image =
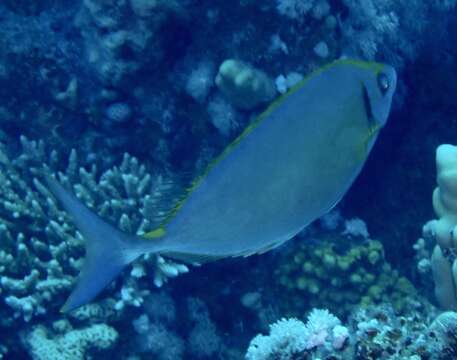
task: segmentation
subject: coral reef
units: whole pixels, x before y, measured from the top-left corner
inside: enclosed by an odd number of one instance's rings
[[[89,353],[110,349],[116,342],[118,338],[118,333],[112,328],[104,324],[95,324],[84,329],[72,330],[68,330],[62,335],[58,335],[51,338],[45,328],[38,326],[25,336],[24,342],[29,349],[30,354],[34,360],[46,360],[50,359],[63,360],[82,360],[90,357]],[[62,323],[57,325],[62,327]],[[69,325],[63,324],[64,327]]]
[[[154,66],[163,58],[163,51],[157,34],[170,12],[175,13],[183,12],[178,2],[174,1],[116,1],[84,0],[76,18],[76,25],[81,28],[88,63],[103,83],[117,87],[125,83],[145,65]],[[129,16],[131,10],[137,16]]]
[[[315,309],[310,314],[306,325],[298,319],[283,319],[270,326],[270,336],[258,335],[251,341],[246,353],[246,360],[268,360],[279,359],[284,360],[319,359],[345,359],[364,360],[368,359],[411,360],[427,359],[434,360],[454,359],[457,349],[456,336],[456,328],[457,312],[446,312],[437,316],[435,311],[428,304],[410,303],[410,308],[402,315],[398,315],[389,305],[372,306],[356,311],[349,320],[347,326],[342,326],[337,318],[327,312]],[[311,320],[316,323],[310,324]]]
[[[436,310],[425,302],[404,276],[410,276],[425,294],[435,281],[439,304],[448,309],[455,309],[454,247],[447,237],[455,224],[446,193],[446,179],[438,179],[439,192],[434,201],[438,219],[425,226],[423,236],[415,245],[421,279],[415,278],[411,244],[417,226],[430,217],[429,195],[432,185],[433,160],[428,156],[439,143],[456,141],[455,79],[457,28],[456,1],[326,0],[213,1],[141,0],[20,1],[8,0],[0,2],[0,268],[0,358],[51,358],[200,359],[240,359],[252,336],[286,315],[301,318],[313,308],[327,308],[341,318],[350,335],[340,350],[327,345],[333,334],[307,354],[308,358],[335,359],[455,359],[455,312],[446,312],[436,318]],[[99,300],[64,316],[57,312],[76,280],[84,253],[84,242],[65,213],[55,203],[40,179],[44,167],[104,218],[128,232],[139,233],[155,228],[195,173],[200,172],[278,92],[283,94],[312,70],[343,56],[389,62],[398,69],[400,85],[394,116],[354,190],[341,205],[346,216],[364,215],[373,237],[359,221],[343,222],[335,212],[299,236],[296,242],[261,257],[201,267],[156,291],[170,278],[189,271],[186,266],[154,255],[142,257],[105,291]],[[303,322],[280,321],[303,330]],[[236,85],[236,79],[244,70],[245,75]]]
[[[43,142],[35,142],[22,138],[22,153],[11,160],[4,148],[0,152],[1,184],[1,239],[2,243],[0,275],[0,289],[5,306],[1,306],[2,316],[2,326],[10,326],[20,320],[30,321],[33,317],[55,312],[62,304],[75,280],[81,265],[84,247],[83,240],[64,212],[59,209],[40,179],[40,171],[59,170],[56,152],[46,152]],[[139,164],[137,159],[125,154],[122,164],[98,175],[95,164],[90,170],[79,166],[76,152],[72,150],[66,169],[58,174],[61,182],[73,188],[78,197],[102,216],[119,225],[122,230],[139,234],[152,229],[164,214],[164,203],[157,200],[168,192],[169,207],[173,204],[171,193],[176,186],[160,178],[148,174],[145,167]],[[188,271],[187,266],[164,260],[159,256],[148,256],[136,263],[124,280],[121,291],[117,291],[115,307],[118,311],[127,305],[140,306],[143,297],[150,293],[150,283],[160,287],[169,278]]]
[[[276,92],[274,82],[262,71],[253,68],[249,65],[233,59],[228,59],[221,64],[215,80],[216,85],[219,89],[235,107],[246,110],[252,109],[262,103],[270,101],[274,98]]]
[[[306,359],[312,352],[314,356],[335,350],[342,350],[349,337],[349,332],[347,328],[342,326],[340,320],[326,310],[314,309],[308,316],[306,324],[297,319],[282,319],[270,326],[270,333],[268,336],[258,335],[252,340],[246,354],[246,360],[262,360],[277,359],[281,360],[294,359]]]
[[[343,0],[343,4],[348,8],[348,15],[341,24],[342,38],[345,52],[350,55],[357,54],[367,59],[373,59],[381,54],[388,61],[396,66],[401,66],[417,57],[420,47],[427,38],[424,30],[431,27],[435,15],[442,14],[455,6],[455,2],[444,3],[440,1],[434,1],[425,3],[420,1],[399,1],[393,2],[386,0],[379,1],[367,0]],[[444,30],[444,27],[440,29],[434,28],[434,32]],[[403,35],[398,36],[399,32]]]
[[[325,306],[340,315],[347,316],[356,305],[363,306],[379,303],[389,300],[398,311],[406,306],[404,298],[414,294],[415,290],[412,284],[389,265],[385,258],[382,244],[378,241],[369,238],[365,224],[359,219],[346,220],[344,230],[340,220],[336,219],[336,223],[330,225],[330,230],[306,233],[300,237],[300,243],[288,254],[284,255],[280,265],[275,271],[275,278],[280,286],[281,291],[285,290],[288,294],[287,304],[285,308],[297,315],[310,307]],[[333,219],[324,218],[324,221],[333,222]]]
[[[169,294],[162,292],[146,299],[145,304],[145,313],[132,321],[132,325],[136,333],[134,344],[138,353],[153,354],[159,359],[165,360],[170,359],[186,359],[192,357],[200,359],[211,359],[215,357],[229,358],[229,349],[225,347],[214,323],[210,317],[207,305],[199,299],[191,297],[181,304],[171,298]],[[181,309],[179,305],[183,305]]]

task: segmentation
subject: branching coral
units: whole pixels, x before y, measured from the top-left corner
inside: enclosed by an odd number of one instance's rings
[[[40,179],[40,174],[43,164],[48,164],[48,170],[57,168],[57,154],[53,152],[47,153],[42,142],[31,142],[22,137],[22,154],[10,160],[4,147],[0,151],[0,216],[2,220],[0,231],[2,246],[0,253],[0,291],[5,305],[0,307],[3,325],[11,325],[15,318],[22,318],[27,321],[36,315],[55,310],[61,306],[79,271],[84,251],[84,242],[64,212],[59,209]],[[100,174],[94,164],[90,170],[79,166],[76,151],[71,151],[67,168],[58,174],[61,182],[72,189],[80,199],[107,220],[119,225],[122,230],[139,234],[154,227],[166,211],[159,198],[173,191],[174,185],[159,176],[151,176],[137,159],[125,154],[122,164]],[[123,281],[124,286],[117,296],[116,306],[118,310],[128,305],[140,306],[143,297],[149,294],[149,281],[160,287],[166,279],[187,271],[187,267],[164,259],[155,255],[149,255],[134,265],[130,275],[125,274]],[[172,199],[169,195],[166,200],[173,204]],[[9,309],[15,310],[13,318]]]
[[[328,352],[334,350],[341,350],[349,337],[349,332],[347,328],[341,325],[340,320],[326,310],[318,309],[313,309],[308,316],[306,324],[295,318],[280,320],[270,326],[270,333],[268,336],[258,335],[252,340],[246,354],[246,360],[267,360],[278,359],[282,360],[299,359],[306,359],[315,350],[319,351],[323,349]]]
[[[387,304],[380,306],[370,306],[358,309],[351,317],[346,326],[342,326],[337,318],[324,310],[313,309],[309,316],[306,324],[295,318],[279,320],[270,326],[270,335],[258,335],[251,341],[246,354],[246,360],[279,360],[332,359],[366,359],[415,360],[424,359],[437,360],[454,359],[457,353],[456,335],[457,313],[453,312],[446,312],[436,317],[436,311],[429,305],[424,307],[415,305],[412,300],[406,315],[399,315],[392,307]]]
[[[96,324],[83,329],[73,330],[68,330],[65,334],[52,337],[44,327],[39,326],[35,328],[29,333],[24,336],[24,341],[28,348],[30,354],[34,360],[47,360],[51,359],[58,360],[81,360],[89,358],[89,352],[106,350],[112,347],[116,342],[118,338],[118,332],[109,326],[104,324]]]

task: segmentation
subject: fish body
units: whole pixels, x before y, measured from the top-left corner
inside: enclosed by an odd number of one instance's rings
[[[249,126],[208,168],[204,175],[195,181],[185,198],[161,227],[139,239],[119,232],[90,212],[52,178],[48,178],[49,188],[75,220],[76,224],[86,239],[86,262],[77,285],[63,309],[70,310],[91,300],[127,264],[142,254],[152,252],[191,262],[203,262],[231,256],[245,256],[266,251],[290,239],[310,223],[330,210],[344,195],[362,168],[381,128],[386,123],[396,85],[395,69],[387,65],[342,59],[316,71],[276,101]]]

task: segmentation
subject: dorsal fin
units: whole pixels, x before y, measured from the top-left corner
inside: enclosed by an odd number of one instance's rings
[[[150,238],[157,237],[157,233],[158,229],[163,229],[163,224],[167,222],[166,220],[174,210],[178,203],[187,195],[186,186],[189,182],[188,179],[192,177],[189,173],[179,174],[181,175],[171,174],[157,178],[155,184],[152,185],[153,192],[149,194],[144,207],[141,211],[143,216],[149,223],[150,228],[155,229],[153,234],[143,237]]]

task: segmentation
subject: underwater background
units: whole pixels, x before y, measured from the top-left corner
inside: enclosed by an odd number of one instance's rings
[[[448,149],[438,167],[440,196],[431,202],[437,183],[436,147],[457,142],[457,0],[237,0],[233,1],[159,0],[4,0],[0,2],[0,359],[162,359],[246,359],[250,360],[353,359],[457,359],[457,264],[453,230],[457,223],[457,156],[453,147]],[[76,282],[84,255],[84,241],[66,213],[55,203],[43,182],[42,171],[59,174],[59,180],[94,211],[126,232],[141,234],[156,227],[196,176],[272,101],[312,71],[341,57],[388,63],[397,69],[398,83],[388,123],[381,133],[363,171],[339,205],[289,242],[265,254],[193,266],[150,254],[133,263],[93,302],[64,315],[58,312]],[[227,61],[237,70],[250,74],[236,89],[228,89],[218,78]]]

